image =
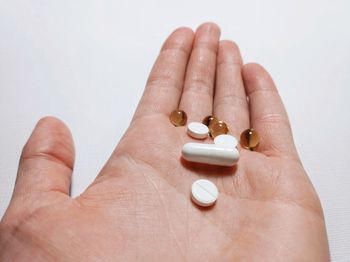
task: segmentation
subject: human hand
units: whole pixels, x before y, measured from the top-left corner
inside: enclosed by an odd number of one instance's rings
[[[61,121],[51,117],[42,119],[37,125],[22,152],[15,188],[11,202],[1,222],[0,261],[133,261],[137,260],[150,261],[328,261],[329,257],[326,231],[320,202],[302,166],[295,148],[288,119],[281,100],[271,78],[263,68],[256,64],[242,65],[242,60],[237,46],[231,41],[219,41],[220,31],[216,24],[207,23],[200,26],[195,34],[189,29],[181,28],[172,33],[164,44],[151,73],[144,93],[131,124],[110,158],[93,183],[79,197],[71,198],[69,192],[74,160],[74,148],[70,132]],[[228,123],[231,132],[237,139],[243,130],[252,127],[260,133],[260,146],[253,152],[240,148],[240,159],[236,167],[207,166],[187,162],[181,159],[181,147],[191,140],[186,133],[186,127],[174,127],[169,121],[169,114],[178,107],[186,112],[190,121],[201,121],[205,116],[213,114]],[[192,182],[200,177],[212,180],[219,188],[219,199],[212,208],[200,208],[191,201],[189,195]]]

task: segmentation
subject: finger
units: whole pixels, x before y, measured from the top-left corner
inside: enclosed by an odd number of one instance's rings
[[[234,43],[230,41],[221,41],[219,45],[216,72],[216,82],[214,102],[214,115],[218,117],[220,120],[224,121],[228,124],[230,132],[236,137],[238,138],[240,133],[249,127],[249,115],[247,99],[244,87],[241,73],[242,61],[241,55],[238,46]]]
[[[172,33],[165,42],[155,63],[148,79],[144,93],[140,101],[134,117],[135,120],[139,117],[161,113],[168,116],[172,111],[178,107],[179,102],[182,91],[183,84],[186,68],[190,54],[191,53],[194,34],[192,30],[188,28],[179,28]]]
[[[186,77],[183,91],[179,107],[187,113],[189,120],[200,121],[206,116],[212,114],[212,110],[214,87],[216,60],[218,46],[220,34],[220,29],[215,23],[206,23],[199,26],[196,32],[192,51],[186,73]]]
[[[257,150],[266,154],[274,156],[275,155],[281,156],[281,154],[295,157],[297,155],[292,136],[291,128],[285,108],[272,79],[266,70],[261,66],[257,64],[248,64],[243,66],[242,73],[247,95],[249,99],[250,115],[250,126],[258,131],[260,138],[260,142]]]
[[[68,196],[70,188],[72,171],[74,162],[74,146],[70,132],[66,126],[58,119],[51,117],[47,117],[40,120],[37,124],[28,141],[23,149],[20,161],[13,197],[14,199],[18,198],[22,199],[29,195],[40,195],[44,193],[57,192]]]

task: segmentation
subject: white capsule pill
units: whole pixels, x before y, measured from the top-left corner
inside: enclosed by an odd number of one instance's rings
[[[192,200],[198,205],[201,206],[206,207],[210,206],[214,204],[218,197],[218,190],[216,186],[211,181],[204,179],[200,179],[198,180],[197,180],[192,184],[191,193]]]
[[[216,136],[214,139],[214,143],[217,145],[221,145],[227,147],[233,148],[237,147],[238,143],[237,139],[233,136],[225,134],[221,134],[223,135]]]
[[[187,129],[188,134],[192,137],[198,139],[204,139],[208,136],[209,130],[207,126],[199,122],[192,122],[188,124]]]
[[[232,166],[238,162],[239,158],[239,151],[235,148],[224,147],[224,146],[214,144],[194,143],[186,143],[182,149],[182,155],[185,160],[192,162],[202,163],[214,165],[227,166]]]

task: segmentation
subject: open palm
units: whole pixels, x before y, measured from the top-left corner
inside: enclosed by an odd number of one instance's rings
[[[172,33],[164,44],[150,76],[143,96],[129,128],[112,155],[96,179],[83,194],[73,199],[69,197],[69,188],[74,159],[74,149],[70,133],[63,123],[54,118],[45,118],[39,122],[23,151],[14,193],[11,203],[1,223],[0,256],[5,261],[32,259],[48,261],[70,260],[75,261],[180,261],[323,261],[329,260],[327,239],[322,211],[318,198],[301,164],[294,146],[287,116],[277,91],[270,77],[261,66],[254,64],[243,65],[237,46],[231,41],[219,41],[220,31],[215,24],[207,23],[200,26],[194,34],[190,29],[181,28]],[[207,115],[214,115],[229,124],[231,134],[239,138],[240,132],[252,126],[259,132],[261,139],[259,147],[253,152],[240,148],[240,159],[236,167],[211,166],[187,162],[181,158],[181,147],[192,139],[186,134],[186,127],[175,127],[169,122],[168,115],[177,107],[186,112],[190,121],[200,121]],[[220,194],[217,202],[212,208],[199,208],[190,199],[191,182],[199,178],[211,179],[217,186]],[[213,143],[209,137],[204,143]]]

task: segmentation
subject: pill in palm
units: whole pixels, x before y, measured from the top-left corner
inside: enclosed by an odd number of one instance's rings
[[[233,166],[238,162],[239,158],[239,153],[236,147],[232,148],[220,145],[213,144],[199,143],[186,143],[182,149],[182,155],[185,160],[192,162],[202,163],[207,164],[225,166]]]
[[[225,134],[221,134],[223,135],[216,136],[214,139],[214,143],[217,145],[220,145],[231,148],[235,148],[238,144],[238,143],[237,139],[233,136]]]
[[[192,200],[198,205],[200,206],[207,207],[213,205],[216,201],[218,197],[218,190],[214,183],[208,180],[204,179],[200,179],[198,180],[197,180],[192,184],[191,193]]]
[[[192,137],[198,139],[205,139],[208,135],[209,130],[207,126],[199,122],[192,122],[188,124],[187,129],[188,134]]]

